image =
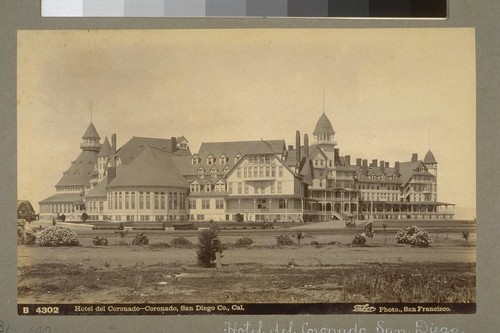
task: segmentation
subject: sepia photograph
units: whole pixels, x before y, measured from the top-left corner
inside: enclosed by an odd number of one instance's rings
[[[476,89],[475,31],[471,28],[395,29],[27,30],[17,31],[17,298],[19,315],[44,314],[350,314],[359,313],[396,314],[474,313],[476,308]]]

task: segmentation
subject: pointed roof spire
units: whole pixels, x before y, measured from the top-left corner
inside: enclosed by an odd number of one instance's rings
[[[323,112],[316,124],[315,131],[314,129],[313,135],[325,134],[329,135],[333,135],[336,133],[335,132],[332,125],[330,121],[324,112]]]
[[[111,146],[107,137],[106,135],[105,140],[106,141],[104,141],[99,152],[98,157],[107,157],[111,155],[112,153],[112,151]]]
[[[437,162],[433,154],[430,149],[429,150],[425,156],[424,160],[424,164],[437,164]]]
[[[82,138],[85,139],[100,139],[100,137],[95,127],[92,122],[91,122],[88,127]]]

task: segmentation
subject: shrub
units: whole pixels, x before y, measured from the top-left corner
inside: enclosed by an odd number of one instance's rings
[[[52,226],[45,229],[37,234],[37,238],[35,244],[39,246],[75,246],[80,245],[79,241],[75,232],[66,227],[56,226]]]
[[[144,232],[140,232],[142,233],[138,233],[132,241],[132,245],[146,245],[149,243],[149,239],[148,238]]]
[[[85,212],[83,212],[81,216],[81,220],[82,222],[86,222],[89,218],[89,215]]]
[[[352,242],[353,245],[365,245],[366,243],[366,236],[363,234],[356,234]]]
[[[423,229],[416,226],[408,226],[398,231],[395,237],[397,243],[410,244],[414,246],[423,247],[428,247],[431,242],[432,241],[428,232]]]
[[[178,237],[171,240],[170,244],[175,247],[192,247],[193,245],[191,241],[184,237]]]
[[[292,239],[288,235],[282,234],[283,235],[276,236],[277,244],[280,245],[293,245],[294,243]]]
[[[217,237],[218,233],[216,229],[208,229],[202,231],[199,237],[199,241],[197,253],[198,263],[201,266],[209,268],[214,266],[213,260],[214,262],[216,258],[216,252],[223,253],[223,247],[220,241]]]
[[[92,241],[95,246],[107,246],[108,244],[108,239],[105,237],[95,236]]]
[[[235,243],[236,246],[249,246],[253,244],[253,240],[251,238],[247,237],[242,237],[244,238],[239,238]]]

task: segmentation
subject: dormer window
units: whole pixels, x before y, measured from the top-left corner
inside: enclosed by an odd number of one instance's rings
[[[229,167],[227,166],[225,166],[223,170],[224,173],[227,173],[229,171]]]
[[[235,163],[237,163],[241,158],[241,154],[239,153],[237,153],[234,159],[235,159]]]
[[[211,154],[207,157],[207,161],[206,163],[210,165],[215,163],[215,159]]]
[[[226,164],[228,161],[227,157],[224,154],[220,156],[219,159],[219,164]]]
[[[192,165],[198,165],[201,161],[201,160],[198,155],[194,155],[192,158]]]
[[[199,167],[197,171],[198,175],[199,176],[203,176],[204,172],[204,169],[200,167],[200,169]]]

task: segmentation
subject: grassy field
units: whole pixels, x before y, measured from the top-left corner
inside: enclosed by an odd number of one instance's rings
[[[370,302],[475,302],[475,264],[476,260],[475,233],[470,234],[467,247],[461,233],[448,230],[431,232],[433,242],[427,249],[394,243],[394,232],[376,231],[375,237],[370,239],[365,247],[354,247],[350,244],[356,231],[348,232],[333,229],[309,230],[301,243],[288,246],[276,246],[276,235],[287,233],[293,238],[297,230],[252,230],[222,231],[219,237],[226,247],[220,269],[198,267],[195,247],[180,248],[169,245],[173,239],[182,236],[196,244],[199,231],[156,231],[146,232],[150,240],[147,246],[128,245],[137,232],[131,231],[123,239],[112,230],[77,229],[81,246],[52,248],[18,245],[18,302],[23,303],[134,303],[140,302],[161,303],[236,303],[321,303]],[[248,247],[235,247],[235,241],[243,236],[253,238],[254,244]],[[99,247],[92,245],[92,238],[96,235],[107,237],[110,245]]]

